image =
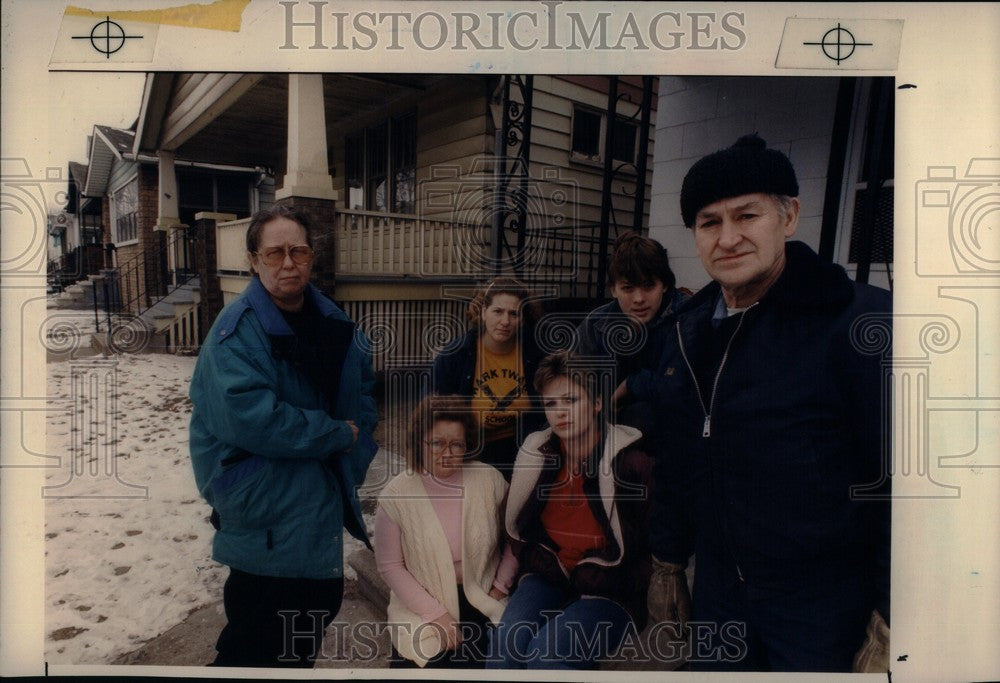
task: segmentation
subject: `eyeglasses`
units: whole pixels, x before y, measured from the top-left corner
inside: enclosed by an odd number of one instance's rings
[[[428,441],[424,441],[425,445],[429,446],[434,454],[441,454],[447,449],[451,455],[457,456],[464,455],[467,451],[467,444],[463,441],[454,441],[450,442],[439,439],[435,439]]]
[[[283,264],[287,253],[295,264],[302,265],[309,263],[313,257],[313,251],[311,247],[307,245],[298,245],[287,248],[281,247],[269,248],[265,250],[255,252],[262,262],[268,266],[277,266]]]

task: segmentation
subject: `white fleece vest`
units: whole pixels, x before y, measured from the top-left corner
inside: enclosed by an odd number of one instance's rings
[[[408,471],[397,476],[386,485],[379,497],[379,505],[400,528],[404,561],[407,569],[424,588],[447,609],[453,619],[459,621],[459,598],[451,551],[439,520],[418,473]],[[502,505],[508,484],[494,467],[479,463],[470,463],[463,469],[462,530],[462,567],[464,591],[470,604],[496,624],[506,605],[506,600],[498,601],[489,596],[501,555],[502,527]],[[394,646],[402,656],[422,666],[443,650],[436,628],[423,626],[424,620],[409,608],[391,591],[387,614],[391,637]]]

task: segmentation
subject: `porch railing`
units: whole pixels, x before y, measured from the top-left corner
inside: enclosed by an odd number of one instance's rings
[[[89,275],[95,275],[99,273],[103,265],[103,254],[102,247],[96,243],[79,245],[47,262],[47,281],[51,291],[62,291],[66,286],[86,278]]]
[[[336,277],[391,278],[412,277],[482,279],[493,275],[485,265],[490,250],[489,227],[426,219],[412,215],[357,211],[337,211],[336,220]],[[525,243],[525,266],[517,273],[505,270],[532,284],[556,285],[562,296],[593,297],[599,290],[597,276],[600,233],[597,223],[533,228]],[[218,271],[228,274],[247,274],[245,235],[249,219],[217,224]]]
[[[470,276],[475,274],[471,269],[479,252],[486,246],[482,229],[478,226],[421,218],[411,215],[361,211],[338,211],[336,220],[337,242],[337,275],[358,276],[384,275],[389,276]]]
[[[117,312],[140,315],[158,301],[186,283],[196,274],[195,263],[195,241],[183,230],[173,230],[166,234],[159,233],[158,245],[144,251],[121,264],[116,270],[116,290],[119,296]]]

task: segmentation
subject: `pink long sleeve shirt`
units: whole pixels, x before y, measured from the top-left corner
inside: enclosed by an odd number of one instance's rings
[[[428,622],[446,614],[446,608],[425,589],[405,567],[400,528],[380,507],[375,518],[375,553],[378,570],[392,591],[402,600],[406,607]],[[447,539],[451,553],[457,584],[462,584],[462,503],[463,499],[462,474],[461,469],[446,479],[437,479],[424,472],[420,477]],[[517,561],[508,544],[504,551],[492,585],[507,594],[518,569]],[[498,511],[498,523],[502,523],[501,511]]]

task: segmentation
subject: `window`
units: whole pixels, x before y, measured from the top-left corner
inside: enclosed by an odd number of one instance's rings
[[[888,108],[885,114],[885,129],[881,140],[866,140],[875,126],[876,104],[873,99],[869,104],[869,108],[863,141],[865,148],[876,145],[879,149],[879,172],[877,177],[882,184],[877,195],[878,204],[875,209],[875,221],[871,237],[871,263],[891,264],[893,260],[893,230],[894,142],[894,98],[890,97],[888,101]],[[862,154],[862,162],[859,177],[855,185],[855,197],[851,228],[848,263],[857,264],[861,257],[861,232],[860,227],[865,218],[870,192],[868,188],[872,175],[868,167],[869,161],[867,154]]]
[[[189,226],[194,224],[194,215],[199,212],[214,212],[235,214],[238,218],[251,215],[251,174],[214,172],[195,168],[178,168],[176,172],[178,185],[178,212],[180,221]]]
[[[876,286],[891,289],[893,264],[894,160],[894,99],[895,89],[892,77],[857,78],[853,109],[850,117],[846,156],[844,164],[839,221],[836,233],[833,257],[855,279],[862,270],[869,272],[867,282]],[[874,221],[867,246],[863,244],[862,227],[870,215],[874,215]],[[881,138],[875,139],[875,121],[879,114],[885,118]],[[871,186],[873,179],[880,183],[875,207],[869,206],[873,194]],[[869,168],[870,155],[878,151],[879,164],[877,169]],[[866,248],[869,258],[864,265]]]
[[[600,150],[603,137],[601,133],[603,116],[599,114],[578,108],[574,110],[573,120],[572,149],[573,153],[594,161],[600,161],[601,157]]]
[[[574,107],[572,125],[571,156],[579,160],[603,162],[603,148],[606,131],[606,116],[601,113],[581,107]],[[633,164],[636,160],[636,152],[638,125],[634,122],[619,116],[615,121],[613,159],[617,161]]]
[[[138,234],[138,177],[133,177],[130,181],[113,193],[111,205],[111,219],[116,243],[127,242],[137,240]]]
[[[415,213],[416,121],[415,111],[392,118],[345,138],[345,187],[349,209],[401,213]]]

